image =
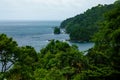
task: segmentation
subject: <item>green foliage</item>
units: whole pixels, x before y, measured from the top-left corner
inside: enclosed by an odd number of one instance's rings
[[[93,36],[95,32],[97,32],[99,28],[98,23],[103,20],[104,20],[103,14],[108,11],[112,9],[114,6],[113,4],[109,5],[99,5],[101,4],[97,5],[99,6],[93,7],[92,8],[87,10],[87,11],[82,14],[76,16],[72,18],[70,18],[62,22],[60,27],[63,28],[65,28],[67,33],[71,34],[70,35],[70,39],[72,40],[84,42],[85,41],[90,41],[91,37]]]
[[[91,50],[90,49],[87,55],[89,59],[91,66],[90,64],[90,68],[89,72],[87,72],[89,80],[117,80],[115,79],[120,78],[119,76],[120,74],[120,61],[119,63],[120,59],[120,39],[119,41],[120,33],[120,6],[118,1],[116,4],[115,2],[115,6],[114,9],[110,11],[105,14],[105,19],[101,25],[102,26],[97,34],[95,34],[94,39],[93,39],[95,43],[94,49],[93,47]]]
[[[114,9],[110,11],[105,14],[105,18],[100,24],[101,27],[99,31],[95,35],[93,41],[95,42],[95,46],[93,48],[89,49],[87,55],[82,55],[85,53],[80,52],[75,45],[71,46],[67,43],[53,40],[44,48],[38,53],[37,53],[33,47],[29,46],[18,47],[16,42],[11,39],[13,38],[9,38],[4,34],[0,34],[0,64],[2,64],[2,69],[0,73],[0,80],[5,80],[3,79],[12,80],[116,80],[120,78],[120,39],[119,41],[120,33],[120,4],[119,6],[120,1],[119,0],[114,3]],[[99,11],[98,8],[102,9],[106,6],[106,10],[107,9],[111,7],[112,9],[112,5],[108,5],[102,6],[103,5],[98,5],[98,6],[91,9],[86,12],[80,16],[86,18],[84,17],[88,12],[95,11]],[[65,21],[62,27],[63,28],[67,22],[71,21],[74,19],[76,23],[77,19],[79,22],[79,17],[76,17],[76,19],[71,18]],[[74,33],[75,30],[72,31],[75,35],[74,39],[78,39],[87,40],[87,38],[77,38],[77,34]],[[9,62],[11,63],[12,67],[6,67]],[[74,25],[78,27],[78,28],[74,28],[79,30],[79,23]],[[84,32],[85,32],[83,28],[80,28],[83,29],[79,31]],[[68,24],[71,25],[72,22]],[[93,14],[97,14],[99,13],[95,13]],[[90,34],[89,31],[88,34]],[[94,21],[94,16],[93,19]]]
[[[60,71],[61,75],[68,80],[71,79],[72,76],[76,74],[78,74],[87,67],[88,63],[86,58],[85,57],[84,55],[83,57],[83,53],[79,52],[77,48],[73,46],[69,46],[67,43],[63,42],[55,41],[54,40],[52,41],[46,46],[47,47],[42,49],[40,54],[38,55],[42,56],[40,58],[40,64],[41,64],[40,68],[47,69],[48,71],[50,70],[54,70],[52,69]]]
[[[2,72],[7,72],[5,71],[9,70],[9,67],[10,69],[12,65],[13,65],[17,58],[16,59],[17,47],[17,43],[16,42],[11,39],[13,38],[9,38],[4,34],[0,34],[0,63],[2,68],[1,69]],[[9,66],[8,67],[8,65],[9,65]]]
[[[19,50],[19,55],[17,55],[18,57],[18,59],[11,70],[7,72],[7,78],[10,80],[22,80],[20,79],[25,80],[34,80],[33,74],[34,76],[34,71],[35,71],[38,59],[36,51],[34,50],[35,49],[29,46],[25,46],[27,47],[20,47]]]
[[[60,28],[56,27],[54,29],[54,34],[60,34],[61,33]]]
[[[61,73],[61,71],[59,70],[53,69],[49,70],[43,69],[39,69],[35,71],[35,80],[65,80],[65,79]]]

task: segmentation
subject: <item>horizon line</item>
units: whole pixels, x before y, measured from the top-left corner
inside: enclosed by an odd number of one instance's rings
[[[45,22],[49,21],[47,22],[52,21],[56,21],[54,22],[58,21],[56,22],[61,22],[65,20],[0,20],[0,22]]]

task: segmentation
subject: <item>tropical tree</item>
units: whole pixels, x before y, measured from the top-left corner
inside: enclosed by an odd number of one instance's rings
[[[87,55],[90,63],[89,67],[90,69],[85,73],[88,74],[88,79],[91,80],[117,80],[115,79],[120,78],[119,76],[120,74],[120,39],[119,41],[120,33],[120,6],[119,2],[120,4],[119,0],[118,2],[115,2],[115,7],[114,9],[110,11],[105,14],[105,19],[101,25],[101,28],[99,32],[95,34],[94,38],[95,44],[94,48],[90,49]]]
[[[17,47],[18,47],[16,42],[15,41],[14,42],[12,38],[8,38],[5,34],[0,34],[0,62],[1,68],[1,72],[5,72],[10,69],[13,64],[14,64],[17,59],[17,55],[16,57],[17,53]]]
[[[81,73],[82,70],[86,69],[88,65],[88,61],[87,60],[81,51],[80,53],[79,50],[75,47],[77,46],[71,46],[67,43],[66,42],[54,41],[54,40],[50,42],[46,47],[41,50],[41,53],[39,53],[40,57],[40,61],[39,59],[41,66],[40,64],[39,68],[46,69],[48,72],[49,70],[51,74],[51,72],[54,74],[53,72],[57,72],[55,73],[60,74],[55,76],[62,76],[67,80],[69,80],[73,78],[71,77],[77,74]],[[48,75],[47,73],[45,76]]]

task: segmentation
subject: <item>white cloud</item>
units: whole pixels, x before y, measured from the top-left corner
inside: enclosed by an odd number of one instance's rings
[[[53,20],[58,19],[64,19],[68,17],[75,16],[75,15],[85,11],[86,9],[91,8],[91,7],[101,3],[102,4],[106,3],[110,4],[108,3],[112,3],[116,0],[0,0],[0,20],[5,19],[30,19],[45,20],[49,19]]]

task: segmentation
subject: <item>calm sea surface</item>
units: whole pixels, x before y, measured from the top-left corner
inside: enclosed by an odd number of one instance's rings
[[[49,40],[53,39],[63,41],[67,39],[69,39],[69,35],[67,34],[54,35],[53,32],[53,27],[58,26],[60,25],[60,21],[3,21],[5,22],[1,21],[0,24],[0,33],[4,33],[8,35],[9,37],[13,37],[14,40],[16,40],[19,46],[25,46],[27,45],[32,46],[38,51],[44,47],[49,43]],[[92,43],[75,43],[67,42],[71,44],[76,44],[79,48],[79,50],[84,51],[92,47],[93,47],[94,44]]]

